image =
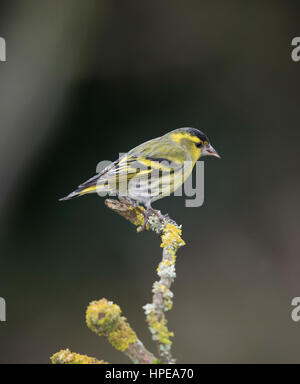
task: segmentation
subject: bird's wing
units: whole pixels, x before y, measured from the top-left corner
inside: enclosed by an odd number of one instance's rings
[[[108,173],[109,176],[111,173],[121,175],[125,172],[135,174],[136,169],[140,169],[139,174],[145,175],[152,171],[150,170],[160,168],[158,169],[169,171],[171,168],[175,170],[182,168],[184,163],[187,159],[187,155],[185,151],[168,138],[163,137],[151,140],[133,149],[118,162]]]
[[[188,156],[185,151],[175,143],[168,138],[164,136],[163,137],[154,139],[140,145],[121,157],[97,174],[78,186],[76,190],[60,200],[65,200],[88,193],[96,192],[97,186],[104,185],[114,180],[119,184],[126,183],[133,177],[137,175],[142,178],[147,177],[149,173],[155,169],[160,171],[173,172],[183,169],[184,163]]]
[[[128,181],[133,177],[137,175],[146,177],[153,169],[160,169],[163,171],[178,170],[182,168],[185,160],[187,160],[187,155],[185,151],[168,138],[162,137],[151,140],[136,147],[122,156],[99,173],[79,186],[81,190],[91,187],[115,177],[119,180],[117,181],[121,183],[123,179]]]

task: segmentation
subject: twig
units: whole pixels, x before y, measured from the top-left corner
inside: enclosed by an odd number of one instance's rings
[[[176,276],[175,269],[176,257],[176,253],[179,248],[185,244],[181,237],[181,227],[168,217],[162,215],[159,211],[155,211],[148,219],[146,226],[144,226],[145,214],[145,208],[138,206],[132,206],[130,201],[120,198],[120,201],[109,199],[105,201],[106,206],[128,220],[137,227],[138,233],[144,229],[153,231],[161,235],[161,247],[163,248],[162,259],[157,269],[159,280],[154,282],[152,290],[153,294],[153,298],[152,303],[144,306],[147,321],[153,340],[157,343],[159,356],[159,360],[150,352],[145,348],[142,342],[138,339],[136,334],[130,326],[125,317],[121,316],[121,310],[119,306],[104,298],[98,301],[94,301],[87,307],[86,318],[87,324],[90,329],[99,335],[105,336],[114,348],[125,353],[134,363],[142,363],[146,364],[157,363],[167,363],[172,364],[176,362],[171,353],[172,338],[174,334],[168,330],[165,312],[171,309],[173,304],[172,300],[173,294],[170,290],[171,285]],[[67,349],[56,353],[51,358],[52,363],[57,364],[106,364],[102,360],[100,361],[94,358],[72,352]]]
[[[51,362],[54,364],[108,364],[108,363],[101,360],[100,361],[95,358],[86,356],[87,355],[81,355],[76,353],[72,353],[69,349],[65,349],[67,350],[62,350],[58,352],[51,356]]]
[[[146,229],[150,229],[157,233],[161,234],[163,253],[162,260],[157,268],[157,272],[160,279],[153,284],[153,298],[152,303],[144,306],[147,321],[153,340],[157,341],[159,354],[161,362],[171,363],[175,362],[171,354],[171,347],[172,343],[171,338],[175,335],[167,329],[167,320],[165,316],[165,312],[171,309],[173,304],[172,301],[173,294],[170,290],[171,285],[176,275],[175,271],[176,255],[177,250],[186,243],[181,239],[181,228],[172,220],[167,218],[157,211],[155,215],[150,216]],[[138,231],[142,230],[144,222],[144,216],[142,212],[145,208],[139,207],[133,208],[125,199],[120,201],[108,199],[104,202],[108,207],[122,216],[138,227]]]
[[[119,306],[104,298],[100,300],[92,302],[87,308],[86,319],[87,324],[90,329],[100,336],[105,336],[115,349],[123,352],[131,359],[133,363],[148,364],[154,363],[156,359],[144,346],[130,326],[125,317],[121,316],[121,310]]]

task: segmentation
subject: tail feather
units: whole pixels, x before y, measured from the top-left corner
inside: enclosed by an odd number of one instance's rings
[[[79,193],[75,191],[73,192],[68,195],[64,197],[59,199],[59,201],[63,201],[73,199],[71,198],[78,197],[79,195]]]
[[[83,187],[79,188],[72,192],[68,195],[64,197],[59,199],[59,201],[61,201],[70,200],[70,199],[84,195],[88,193],[92,193],[96,191],[97,187],[95,184],[94,186],[90,186],[86,188]]]

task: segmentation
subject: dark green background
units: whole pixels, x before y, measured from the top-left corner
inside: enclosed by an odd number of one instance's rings
[[[177,265],[177,278],[173,287],[175,298],[174,308],[168,315],[170,330],[175,331],[174,356],[182,363],[299,362],[300,325],[291,320],[291,299],[300,295],[299,222],[299,82],[300,64],[291,60],[291,39],[300,35],[299,10],[295,2],[273,1],[73,1],[21,1],[0,2],[0,33],[7,41],[7,63],[0,63],[0,169],[1,175],[0,212],[0,295],[7,301],[7,323],[0,323],[0,363],[47,363],[51,354],[64,347],[113,362],[128,362],[122,354],[113,350],[106,340],[95,335],[85,325],[85,309],[91,300],[105,297],[119,304],[133,327],[149,349],[155,350],[145,323],[142,306],[151,300],[151,286],[156,278],[155,269],[161,258],[158,238],[152,233],[136,234],[133,226],[107,209],[97,194],[62,203],[57,201],[95,173],[97,163],[102,160],[114,160],[118,155],[147,140],[182,126],[197,127],[209,135],[222,160],[206,158],[205,163],[205,204],[199,208],[185,208],[183,198],[170,197],[153,204],[183,225],[187,246],[180,250]]]

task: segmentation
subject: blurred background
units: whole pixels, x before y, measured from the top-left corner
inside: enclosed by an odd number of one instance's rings
[[[116,159],[118,155],[145,141],[182,126],[194,126],[204,131],[222,157],[222,161],[212,158],[205,159],[205,204],[199,208],[185,208],[184,198],[176,197],[165,198],[154,205],[183,225],[183,236],[188,245],[178,252],[177,278],[173,286],[175,297],[173,310],[168,314],[169,328],[175,332],[173,351],[179,363],[299,363],[300,324],[291,320],[291,299],[300,295],[299,176],[299,84],[300,64],[291,60],[291,39],[300,34],[299,9],[295,2],[263,1],[173,1],[57,0],[0,1],[0,35],[7,40],[7,63],[0,63],[0,168],[1,176],[0,213],[0,294],[7,301],[7,323],[0,323],[0,363],[48,363],[50,355],[63,347],[115,363],[128,363],[127,358],[112,348],[105,338],[98,337],[85,326],[85,309],[90,301],[105,297],[119,304],[130,323],[148,348],[155,352],[141,306],[151,301],[151,288],[161,256],[158,237],[151,233],[137,233],[127,221],[108,210],[96,194],[61,203],[57,201],[94,174],[98,161]]]

